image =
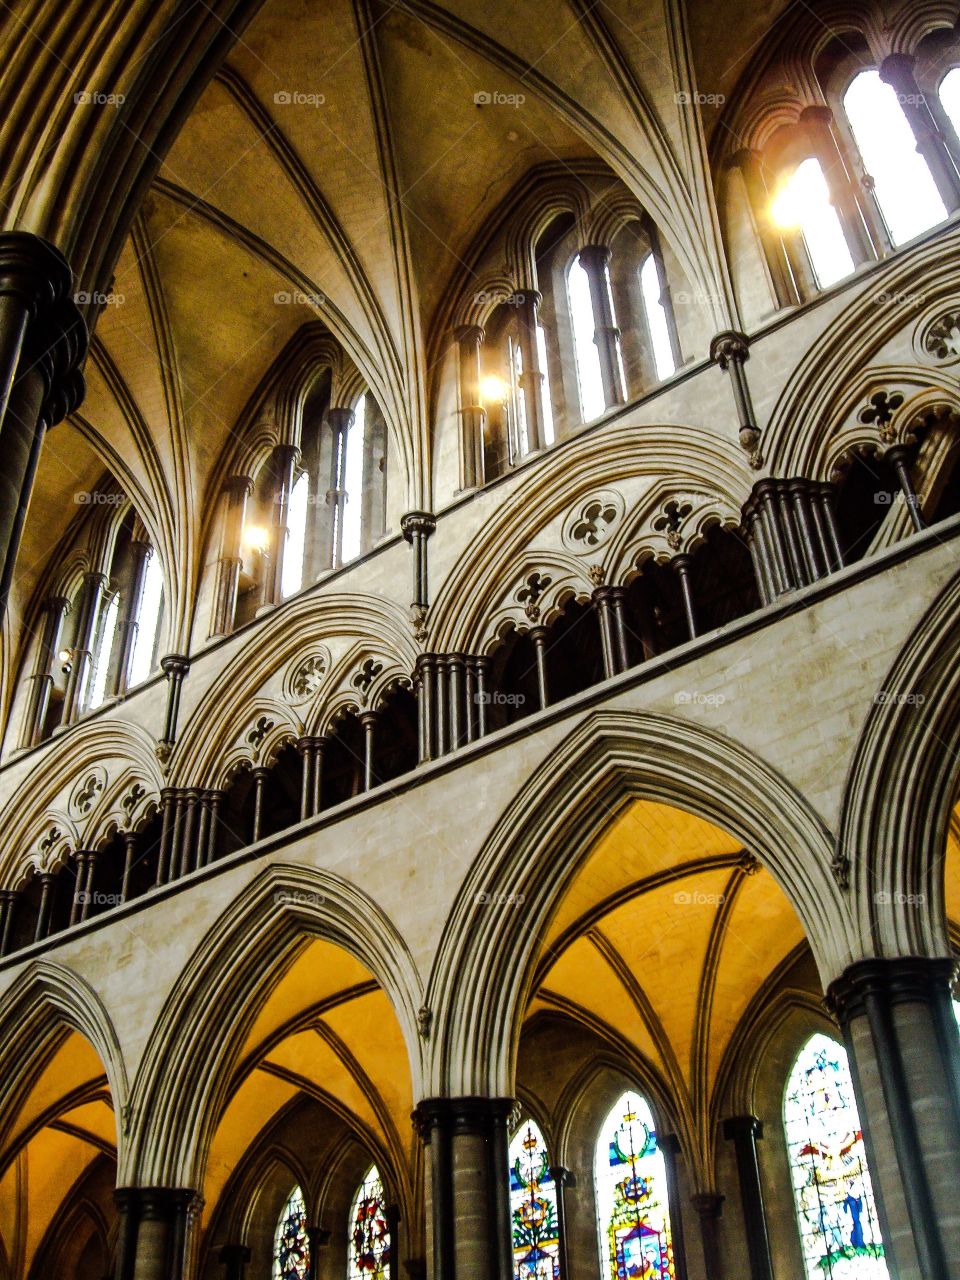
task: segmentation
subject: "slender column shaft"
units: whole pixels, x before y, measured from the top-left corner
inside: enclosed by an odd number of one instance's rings
[[[539,700],[541,710],[549,706],[549,691],[546,652],[546,628],[542,626],[535,626],[530,632],[535,652]]]
[[[482,485],[484,481],[483,438],[486,416],[480,392],[481,374],[481,346],[485,332],[479,325],[457,327],[454,336],[458,344],[459,364],[460,415],[460,490],[468,490]]]
[[[65,693],[63,724],[73,724],[82,711],[90,676],[101,601],[107,582],[106,574],[95,570],[84,575],[78,620],[76,641],[73,652],[72,664]]]
[[[544,448],[546,443],[544,425],[544,375],[541,369],[537,335],[540,294],[533,290],[528,290],[522,296],[517,308],[519,336],[522,365],[520,385],[523,392],[526,418],[528,452],[535,452]]]
[[[746,1239],[750,1264],[750,1280],[774,1280],[756,1144],[763,1132],[762,1123],[753,1115],[729,1117],[723,1124],[724,1137],[734,1142]]]
[[[232,630],[235,617],[239,580],[242,567],[242,542],[247,500],[253,486],[252,478],[245,476],[233,476],[226,482],[223,492],[223,514],[220,553],[217,574],[211,631],[210,636],[227,635]]]
[[[926,161],[948,214],[960,207],[960,175],[924,94],[919,89],[914,74],[914,56],[902,53],[895,53],[887,56],[879,66],[880,77],[896,91],[900,105],[915,137],[918,151]]]
[[[663,1154],[666,1177],[676,1280],[687,1280],[688,1275],[682,1206],[678,1180],[677,1161],[680,1154],[680,1145],[676,1134],[665,1134],[660,1140],[659,1144]]]
[[[285,444],[276,446],[273,455],[274,492],[273,496],[270,559],[270,581],[267,594],[267,603],[278,604],[283,598],[282,585],[283,567],[287,541],[290,498],[293,487],[296,468],[299,460],[299,450],[294,446]]]
[[[41,740],[49,703],[50,693],[53,683],[53,667],[57,657],[64,619],[69,609],[69,601],[66,597],[54,596],[48,598],[44,604],[42,629],[37,647],[30,684],[29,698],[20,743],[22,747],[32,746]]]
[[[142,603],[148,565],[152,552],[150,542],[135,538],[131,544],[131,553],[133,560],[130,588],[126,601],[124,616],[118,627],[120,649],[116,674],[116,691],[121,694],[125,693],[128,686],[130,671],[139,630],[138,620]]]
[[[377,711],[367,711],[362,714],[360,719],[364,735],[364,764],[363,787],[364,791],[368,791],[375,785],[374,766],[375,730],[379,715]]]
[[[887,452],[886,459],[893,467],[915,531],[920,531],[926,527],[920,508],[919,498],[913,486],[908,465],[908,452],[905,448],[897,447]]]
[[[253,831],[251,837],[251,843],[256,843],[260,838],[263,826],[263,812],[264,790],[268,772],[266,768],[260,767],[253,770],[254,801]]]
[[[607,587],[599,587],[593,593],[592,600],[597,613],[601,638],[601,646],[605,678],[609,679],[618,672],[618,654],[609,591]]]
[[[9,953],[17,901],[17,893],[13,890],[0,890],[0,959]]]
[[[124,833],[125,854],[121,890],[121,901],[126,902],[129,898],[130,881],[136,852],[137,837],[135,833],[129,831]]]
[[[871,236],[864,218],[864,211],[859,204],[847,157],[835,134],[833,114],[829,107],[811,106],[804,109],[800,118],[830,189],[831,199],[842,224],[845,237],[855,264],[860,265],[875,259],[880,248],[879,235]]]
[[[47,936],[50,922],[51,901],[54,884],[54,875],[43,872],[40,876],[41,888],[41,897],[34,937],[34,941],[38,942]]]
[[[579,260],[587,275],[595,325],[594,342],[598,350],[605,405],[608,409],[623,403],[624,397],[620,350],[620,331],[616,323],[610,284],[608,265],[611,251],[606,245],[585,245],[580,251]]]
[[[327,410],[327,418],[332,430],[331,481],[327,496],[328,502],[332,507],[332,541],[330,561],[334,569],[342,565],[343,521],[346,501],[345,472],[347,437],[355,419],[353,411],[345,407],[334,407]]]
[[[754,215],[777,303],[782,307],[797,304],[801,300],[797,282],[794,276],[781,232],[774,224],[770,215],[771,194],[764,179],[759,157],[756,152],[748,148],[743,148],[734,155],[731,162],[739,168],[742,175],[747,196]]]
[[[723,1270],[719,1234],[719,1219],[722,1213],[723,1196],[715,1193],[708,1192],[697,1194],[691,1197],[691,1202],[698,1213],[704,1258],[706,1280],[723,1280]]]
[[[684,610],[690,639],[697,638],[697,624],[691,577],[691,559],[687,556],[676,556],[671,563],[679,578]]]

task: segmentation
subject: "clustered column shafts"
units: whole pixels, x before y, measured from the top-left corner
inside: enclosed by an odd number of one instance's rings
[[[447,654],[425,653],[418,657],[414,675],[414,687],[417,695],[419,755],[420,762],[435,759],[484,735],[487,727],[486,709],[489,696],[486,689],[487,657],[458,653]]]
[[[743,526],[753,564],[762,603],[769,604],[785,593],[816,582],[842,567],[844,562],[833,505],[833,485],[793,477],[789,479],[763,479],[756,484],[743,510]]]
[[[926,162],[948,214],[960,208],[960,174],[925,95],[920,90],[914,75],[915,57],[904,53],[895,53],[887,56],[879,66],[880,78],[895,90],[901,108],[909,123],[917,144],[917,149]]]
[[[458,345],[460,406],[460,489],[464,491],[478,487],[484,483],[484,464],[483,445],[486,414],[481,395],[481,347],[484,337],[484,329],[478,325],[458,326],[454,331],[454,337]]]
[[[960,1217],[957,1213],[956,1171],[960,1162],[960,1045],[952,1005],[952,988],[957,969],[956,960],[946,958],[901,957],[854,962],[827,990],[827,1006],[838,1021],[848,1053],[884,1240],[900,1273],[929,1277],[954,1276],[960,1268]]]
[[[9,953],[14,921],[16,912],[18,896],[16,890],[2,889],[0,893],[0,959]]]
[[[423,1099],[414,1110],[414,1121],[424,1144],[433,1229],[430,1275],[450,1280],[513,1280],[510,1226],[511,1222],[508,1177],[508,1120],[514,1105],[512,1099],[477,1097]]]
[[[734,1143],[746,1240],[750,1262],[750,1280],[774,1280],[756,1142],[763,1137],[763,1126],[759,1119],[751,1114],[726,1118],[723,1124],[723,1136]]]
[[[119,1221],[116,1280],[183,1280],[190,1224],[202,1203],[196,1191],[186,1188],[150,1187],[123,1187],[115,1190]]]
[[[579,260],[587,275],[595,324],[594,341],[598,351],[605,407],[608,409],[623,403],[625,398],[620,350],[620,330],[616,323],[608,269],[611,251],[607,245],[589,244],[580,249]]]
[[[87,350],[88,335],[81,315],[71,297],[72,273],[62,254],[52,245],[31,233],[17,231],[0,233],[0,617],[5,611],[12,581],[15,562],[46,430],[72,412],[82,401],[85,387],[79,369]]]
[[[605,679],[629,669],[629,658],[623,610],[624,587],[599,586],[592,593],[592,602],[597,611],[600,629]]]

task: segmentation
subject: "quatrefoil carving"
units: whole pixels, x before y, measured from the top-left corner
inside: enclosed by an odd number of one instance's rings
[[[369,690],[375,679],[384,671],[383,663],[373,658],[367,658],[352,678],[353,685],[360,693],[365,695]]]
[[[904,396],[898,392],[889,393],[882,390],[871,395],[869,404],[861,409],[858,415],[859,421],[865,425],[875,425],[881,440],[885,443],[893,443],[896,435],[889,427],[896,410],[904,403]]]
[[[275,721],[266,716],[260,716],[249,731],[246,737],[247,742],[255,748],[259,748],[262,743],[269,732],[274,728]]]

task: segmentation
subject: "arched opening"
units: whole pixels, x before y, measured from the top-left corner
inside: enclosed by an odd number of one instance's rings
[[[486,695],[488,699],[487,712],[488,729],[492,730],[517,721],[540,708],[538,673],[538,661],[535,644],[529,632],[510,627],[490,655]]]
[[[796,1058],[784,1093],[783,1116],[797,1218],[807,1280],[848,1276],[886,1280],[888,1273],[860,1121],[846,1052],[842,1045],[819,1032],[809,1038]]]
[[[67,1275],[81,1280],[101,1280],[113,1271],[117,1218],[113,1194],[116,1183],[116,1136],[113,1101],[103,1064],[89,1042],[77,1032],[68,1032],[32,1079],[0,1153],[0,1206],[5,1206],[0,1229],[8,1257],[19,1258],[22,1276]]]
[[[338,718],[327,738],[323,753],[321,793],[321,808],[328,808],[341,803],[362,793],[365,781],[366,737],[359,713],[353,710],[348,710]]]
[[[800,162],[782,183],[772,205],[773,221],[780,229],[799,233],[818,287],[824,289],[849,275],[854,271],[854,262],[820,162],[814,157],[808,157]]]
[[[411,1082],[404,1039],[389,999],[365,966],[331,941],[315,939],[300,945],[280,974],[255,996],[257,1016],[234,1055],[205,1165],[200,1274],[207,1280],[220,1280],[218,1257],[223,1246],[242,1245],[251,1250],[248,1274],[283,1280],[304,1280],[318,1263],[320,1275],[390,1280],[393,1258],[389,1223],[395,1206],[409,1204],[413,1154],[410,1140]]]
[[[373,785],[390,781],[416,769],[419,757],[417,698],[408,687],[398,683],[386,692],[382,698],[374,728],[374,740],[372,777]]]

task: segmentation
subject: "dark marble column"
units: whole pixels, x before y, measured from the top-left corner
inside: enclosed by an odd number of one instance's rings
[[[571,1280],[568,1249],[565,1199],[567,1188],[575,1185],[575,1180],[570,1170],[562,1166],[554,1166],[549,1169],[549,1173],[554,1182],[557,1204],[558,1234],[558,1249],[560,1269],[560,1280]]]
[[[664,1159],[667,1187],[675,1270],[677,1280],[688,1280],[688,1276],[682,1201],[679,1189],[677,1162],[681,1150],[679,1140],[675,1134],[665,1134],[658,1141]]]
[[[418,1104],[413,1117],[425,1146],[427,1235],[431,1280],[512,1280],[507,1123],[514,1101],[501,1098],[464,1097],[427,1099]]]
[[[674,556],[670,563],[679,578],[686,622],[690,640],[697,637],[697,623],[691,576],[692,559],[687,555]]]
[[[885,459],[894,470],[912,523],[915,531],[922,531],[926,526],[922,515],[920,500],[914,488],[909,469],[910,449],[905,446],[896,446],[887,451]]]
[[[17,901],[17,894],[15,890],[2,889],[0,893],[0,959],[9,953]]]
[[[86,353],[88,337],[80,312],[70,297],[73,276],[65,259],[53,245],[28,232],[0,232],[0,617],[5,609],[45,431],[77,407],[83,397],[83,380],[78,369]]]
[[[718,1223],[722,1214],[723,1196],[712,1192],[693,1194],[691,1201],[699,1217],[706,1280],[724,1280]]]
[[[537,671],[538,693],[541,710],[549,706],[549,688],[546,651],[547,647],[547,628],[541,625],[535,625],[530,632],[535,652]]]
[[[400,524],[402,534],[413,550],[413,592],[412,609],[425,611],[429,605],[429,585],[427,543],[436,528],[436,517],[429,512],[413,511],[402,516]]]
[[[885,1247],[890,1251],[898,1280],[951,1280],[960,1275],[960,1202],[956,1196],[960,1173],[960,1041],[952,1007],[951,989],[956,967],[953,959],[902,958],[862,960],[853,965],[828,987],[827,1004],[838,1020],[847,1048]]]
[[[744,366],[749,356],[749,341],[744,334],[733,331],[726,331],[715,336],[710,345],[710,357],[723,371],[728,372],[739,424],[739,439],[741,446],[748,455],[752,467],[757,468],[763,464],[760,449],[760,436]]]
[[[756,1144],[763,1134],[762,1123],[752,1114],[726,1118],[723,1124],[723,1136],[734,1143],[745,1232],[750,1262],[750,1280],[774,1280]]]
[[[308,1280],[319,1280],[320,1270],[319,1264],[320,1260],[320,1250],[328,1245],[332,1232],[319,1225],[306,1226],[306,1231],[308,1243]]]
[[[218,1253],[218,1261],[224,1268],[224,1280],[244,1280],[246,1265],[251,1261],[251,1251],[249,1247],[237,1244],[228,1244],[221,1247]]]
[[[190,660],[186,655],[170,654],[161,659],[161,668],[167,678],[167,703],[162,737],[158,745],[158,754],[163,758],[168,757],[176,742],[182,686],[183,681],[190,668]]]

